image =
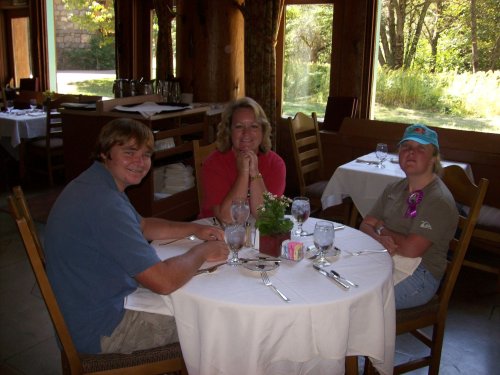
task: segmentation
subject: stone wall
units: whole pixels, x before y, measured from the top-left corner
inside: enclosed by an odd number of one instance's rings
[[[87,49],[91,46],[89,43],[92,36],[87,30],[82,29],[77,25],[74,24],[69,18],[69,13],[61,0],[53,0],[54,6],[54,17],[55,39],[57,54],[57,65],[59,70],[63,70],[68,69],[69,62],[68,52],[71,51]]]

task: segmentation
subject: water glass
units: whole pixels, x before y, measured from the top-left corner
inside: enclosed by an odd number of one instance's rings
[[[387,144],[383,143],[378,143],[376,147],[376,156],[380,161],[378,165],[376,166],[379,168],[385,168],[383,164],[383,163],[388,156],[388,148]]]
[[[7,113],[9,113],[10,114],[14,108],[14,101],[12,100],[8,100],[6,101]]]
[[[335,236],[334,225],[332,222],[324,221],[318,221],[315,226],[314,231],[314,244],[318,251],[318,256],[314,263],[319,266],[326,266],[330,265],[326,257],[326,254],[333,245]]]
[[[32,113],[37,107],[37,103],[36,99],[30,99],[29,102],[30,108]]]
[[[231,216],[234,223],[242,225],[245,225],[249,217],[250,213],[250,209],[247,200],[243,198],[237,198],[233,200],[231,206]]]
[[[297,223],[298,229],[293,233],[297,236],[305,236],[309,234],[301,228],[303,224],[309,217],[310,213],[310,203],[308,197],[294,197],[291,208],[291,213]]]
[[[238,265],[243,262],[238,258],[238,253],[240,249],[244,246],[245,242],[245,233],[246,235],[245,227],[242,225],[236,224],[232,224],[225,227],[224,231],[225,235],[225,241],[229,247],[231,251],[232,256],[228,262],[229,265]]]

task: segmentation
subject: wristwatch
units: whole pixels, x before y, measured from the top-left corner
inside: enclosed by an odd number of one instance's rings
[[[382,231],[384,228],[384,226],[382,225],[376,228],[375,229],[375,233],[376,231],[377,235],[381,236],[382,235]]]

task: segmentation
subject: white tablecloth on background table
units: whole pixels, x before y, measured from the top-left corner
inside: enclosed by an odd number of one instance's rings
[[[46,127],[46,112],[40,111],[29,113],[25,111],[14,110],[12,115],[4,112],[0,112],[0,137],[10,137],[10,143],[13,148],[17,147],[21,142],[22,137],[26,139],[39,137],[45,135]]]
[[[136,300],[133,295],[125,301],[127,308],[175,315],[179,336],[188,371],[192,375],[228,374],[343,374],[345,355],[366,355],[371,357],[378,370],[384,374],[392,374],[395,336],[395,313],[391,257],[386,253],[351,256],[348,252],[366,249],[383,249],[380,244],[360,231],[347,227],[336,232],[336,246],[342,250],[341,256],[332,257],[332,265],[326,268],[333,268],[343,276],[357,283],[360,287],[346,291],[313,269],[311,260],[305,259],[299,262],[283,260],[277,269],[269,273],[272,281],[291,301],[286,303],[261,281],[260,274],[243,268],[225,265],[213,273],[198,275],[169,296],[160,296],[140,289]],[[160,257],[164,259],[184,252],[196,243],[186,239],[162,246],[160,241],[152,242]],[[244,249],[240,252],[242,257],[256,255],[256,250]],[[312,231],[315,220],[311,218],[304,225],[305,230]],[[312,237],[305,237],[306,246],[312,243]],[[151,300],[148,304],[148,292]]]
[[[344,198],[351,197],[360,214],[364,217],[371,209],[380,195],[388,184],[399,180],[405,178],[405,175],[398,164],[397,155],[390,155],[384,163],[385,168],[378,168],[377,165],[366,163],[378,161],[374,153],[370,153],[337,168],[328,183],[323,193],[321,201],[323,209],[340,204]],[[450,161],[442,161],[443,167],[453,164],[458,165],[463,168],[471,179],[473,179],[471,168],[469,164]]]

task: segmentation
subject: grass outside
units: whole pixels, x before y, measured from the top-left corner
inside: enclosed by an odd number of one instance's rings
[[[391,108],[376,104],[375,114],[374,118],[377,120],[406,123],[422,123],[434,127],[440,127],[481,132],[500,133],[500,116],[496,116],[488,118],[468,118],[442,114],[429,111],[400,108]],[[75,93],[91,95],[98,95],[109,98],[114,97],[112,89],[114,78],[101,78],[95,79],[66,83],[66,93]],[[319,118],[323,118],[324,114],[325,104],[320,105],[316,104],[300,104],[284,103],[284,112],[283,116],[292,116],[297,112],[309,113],[316,111]]]

